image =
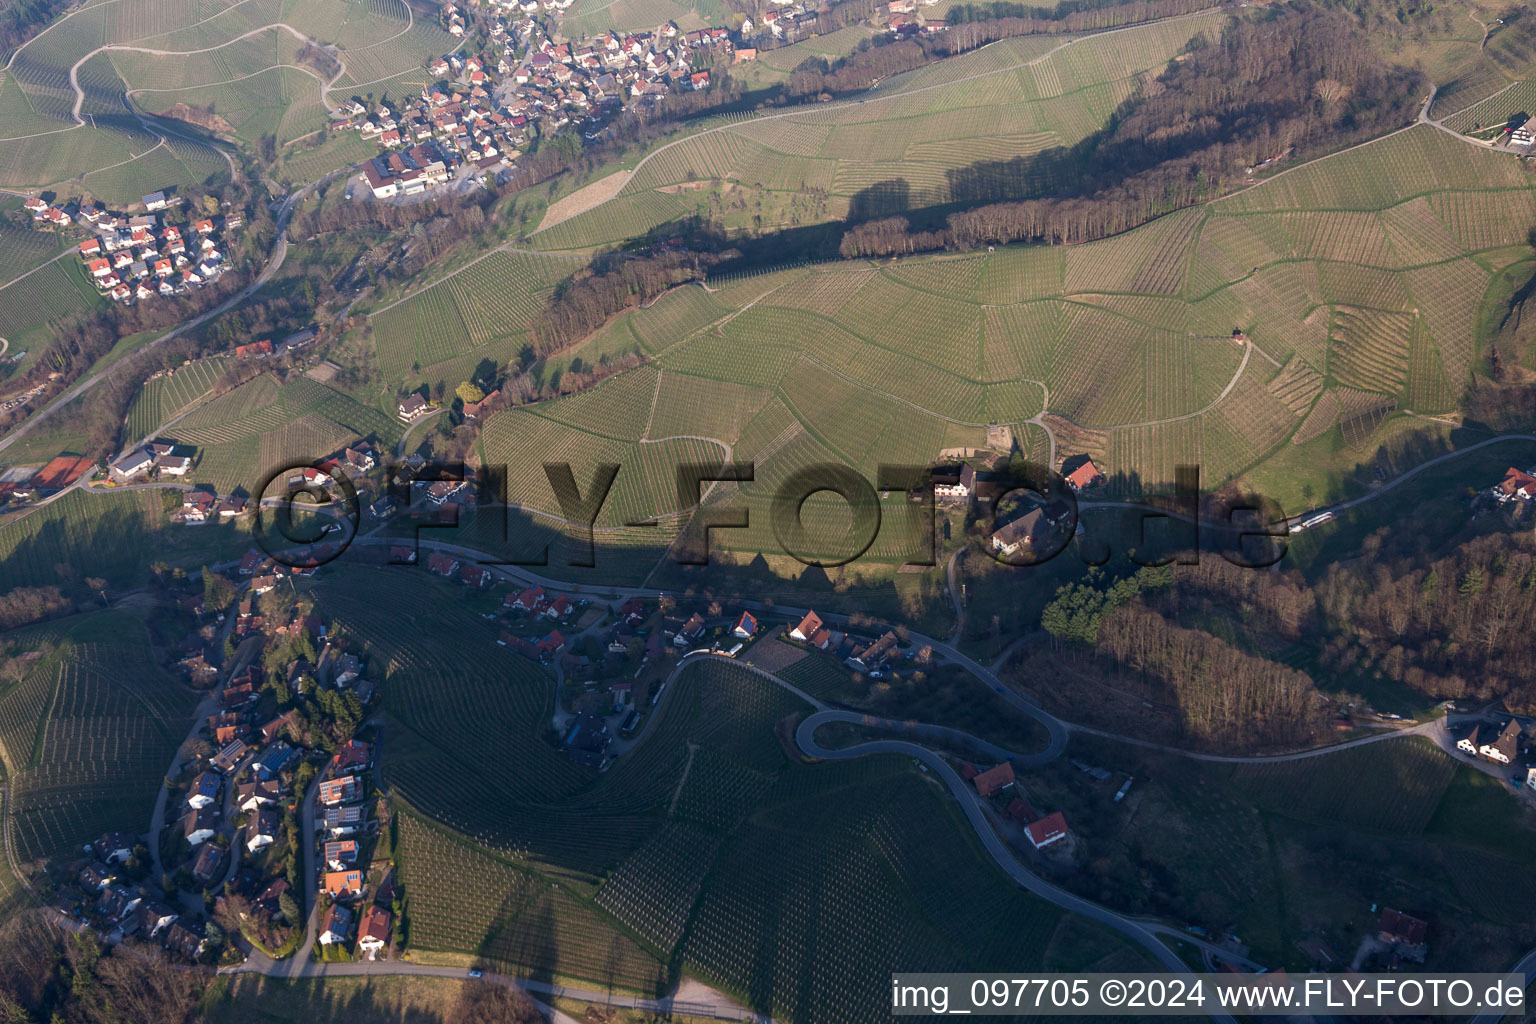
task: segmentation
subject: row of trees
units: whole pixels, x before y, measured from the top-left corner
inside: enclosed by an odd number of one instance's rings
[[[1370,138],[1413,119],[1424,86],[1421,74],[1385,64],[1356,20],[1343,12],[1310,5],[1294,5],[1269,18],[1231,23],[1219,44],[1207,46],[1195,39],[1188,55],[1137,90],[1102,131],[1075,146],[1008,161],[980,163],[950,176],[951,201],[986,203],[948,217],[943,226],[913,228],[899,215],[854,226],[843,236],[840,251],[846,257],[881,256],[939,248],[963,249],[1019,241],[1070,244],[1120,233],[1165,213],[1217,196],[1246,177],[1247,168],[1271,160],[1299,161]]]
[[[533,327],[535,355],[541,358],[586,336],[619,311],[649,303],[677,284],[704,279],[709,259],[693,252],[662,252],[650,256],[634,258],[612,257],[601,258],[559,286]]]

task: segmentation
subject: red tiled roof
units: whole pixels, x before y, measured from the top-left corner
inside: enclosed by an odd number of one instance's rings
[[[1061,812],[1054,812],[1026,826],[1026,831],[1032,844],[1039,847],[1069,834],[1069,829]]]
[[[1005,761],[1000,764],[976,776],[973,781],[979,794],[983,797],[987,797],[1015,781],[1014,771],[1010,762]]]

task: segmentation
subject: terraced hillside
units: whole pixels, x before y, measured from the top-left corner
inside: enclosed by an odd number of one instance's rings
[[[1478,360],[1477,308],[1494,272],[1526,254],[1526,233],[1536,222],[1536,198],[1514,159],[1472,146],[1430,126],[1420,126],[1298,169],[1204,207],[1184,210],[1112,239],[1066,247],[1022,247],[883,262],[848,261],[681,288],[604,330],[624,334],[651,362],[572,398],[497,413],[480,441],[487,461],[511,465],[523,502],[552,513],[556,506],[537,466],[551,452],[581,464],[612,460],[625,465],[603,523],[621,525],[649,489],[655,515],[677,510],[668,468],[649,453],[680,438],[703,439],[756,466],[757,481],[742,488],[750,502],[811,462],[845,463],[872,480],[880,464],[927,463],[943,448],[981,446],[987,423],[1010,424],[1022,450],[1042,460],[1088,450],[1110,474],[1133,474],[1152,486],[1170,483],[1175,463],[1197,461],[1209,486],[1236,477],[1284,447],[1328,435],[1364,451],[1380,418],[1359,420],[1373,409],[1436,413],[1453,409]],[[778,551],[760,506],[751,531],[732,531],[749,551]],[[899,542],[882,531],[875,554]]]
[[[196,697],[154,665],[143,623],[129,615],[103,611],[34,628],[7,639],[22,650],[47,651],[28,674],[0,691],[0,750],[12,788],[12,821],[16,855],[22,862],[64,854],[111,828],[137,832],[146,824],[167,765],[184,735]]]

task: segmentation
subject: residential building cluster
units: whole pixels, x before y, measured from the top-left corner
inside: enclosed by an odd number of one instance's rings
[[[467,169],[493,174],[514,168],[516,158],[537,138],[576,124],[594,129],[598,120],[631,104],[652,104],[676,89],[698,91],[711,85],[711,66],[755,54],[750,48],[739,53],[727,29],[717,27],[685,32],[669,22],[652,31],[622,35],[609,32],[585,42],[553,42],[530,17],[546,4],[505,0],[497,5],[491,32],[492,44],[501,48],[487,56],[452,53],[428,62],[426,71],[436,81],[394,110],[383,103],[371,110],[355,99],[332,111],[332,130],[356,130],[365,138],[376,139],[385,152],[364,165],[363,174],[375,199],[415,195],[460,178]],[[456,4],[442,8],[449,25],[463,29],[463,18]]]
[[[110,941],[118,942],[130,937],[155,944],[192,962],[201,959],[207,947],[206,931],[201,923],[183,915],[156,885],[134,883],[132,865],[148,853],[141,838],[135,834],[112,831],[103,834],[83,848],[87,859],[73,868],[72,883],[61,888],[51,905],[63,916],[91,926]]]
[[[111,212],[98,203],[87,206],[55,206],[39,198],[28,198],[23,205],[31,212],[35,223],[60,228],[80,226],[92,234],[77,245],[78,254],[92,283],[112,300],[128,304],[158,296],[171,297],[217,280],[225,271],[227,259],[221,236],[239,218],[221,217],[222,227],[212,218],[200,218],[183,227],[163,222],[161,213],[175,202],[162,192],[142,197],[145,213],[132,216]]]
[[[898,662],[922,658],[922,651],[910,648],[904,649],[900,639],[894,631],[886,630],[877,637],[869,637],[830,628],[816,611],[810,609],[786,634],[788,639],[806,645],[840,660],[848,667],[876,679],[883,678]]]

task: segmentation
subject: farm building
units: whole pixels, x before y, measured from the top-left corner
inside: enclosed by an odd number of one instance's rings
[[[936,500],[969,502],[976,492],[976,470],[970,463],[963,463],[958,472],[935,475],[933,491]]]
[[[1480,756],[1502,764],[1511,764],[1518,758],[1522,731],[1518,721],[1511,718],[1493,740],[1479,744],[1476,750]]]
[[[993,548],[1005,556],[1011,556],[1021,551],[1032,550],[1049,535],[1048,524],[1044,510],[1036,506],[1020,517],[1009,522],[992,534],[991,541]]]

